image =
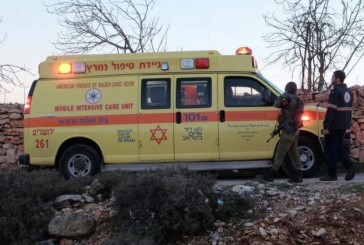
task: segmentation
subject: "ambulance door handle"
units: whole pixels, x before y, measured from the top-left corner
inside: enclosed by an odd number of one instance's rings
[[[220,122],[225,122],[225,111],[224,110],[220,110],[219,113]]]
[[[181,112],[176,112],[176,122],[177,124],[181,124],[182,118]]]

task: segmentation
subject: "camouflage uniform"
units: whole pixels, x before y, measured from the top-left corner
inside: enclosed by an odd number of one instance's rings
[[[301,116],[303,112],[304,105],[302,101],[300,100],[296,94],[297,90],[297,85],[293,82],[288,82],[285,88],[285,92],[275,100],[274,106],[281,109],[280,113],[279,122],[279,128],[282,128],[272,168],[263,176],[263,179],[267,181],[273,181],[277,172],[280,168],[284,160],[286,154],[288,153],[293,163],[294,167],[294,171],[288,182],[298,183],[302,183],[301,167],[301,163],[297,147],[298,143],[298,137],[299,133],[298,129],[302,126]]]
[[[275,155],[273,165],[273,170],[278,171],[282,164],[284,160],[285,155],[288,153],[293,163],[295,169],[300,170],[301,168],[301,163],[298,152],[297,148],[298,142],[298,134],[299,136],[298,126],[293,123],[289,122],[287,126],[281,131],[281,133],[277,149]],[[298,101],[298,97],[285,92],[280,96],[277,99],[274,104],[274,106],[281,109],[281,114],[279,118],[279,123],[283,123],[286,120],[291,120],[291,119],[296,111]],[[289,103],[285,106],[284,105],[285,103]]]

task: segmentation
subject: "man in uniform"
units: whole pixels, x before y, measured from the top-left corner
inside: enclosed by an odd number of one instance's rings
[[[339,69],[332,74],[331,82],[334,88],[330,91],[329,102],[323,125],[323,133],[325,138],[326,154],[326,162],[328,167],[328,171],[326,175],[320,178],[321,181],[337,181],[337,173],[336,175],[338,157],[340,158],[344,166],[348,171],[345,177],[346,181],[352,180],[358,170],[357,166],[351,162],[349,155],[345,146],[344,145],[344,138],[347,129],[350,129],[351,125],[351,108],[353,103],[352,94],[344,82],[346,76],[344,72]]]
[[[280,137],[275,155],[273,164],[272,168],[263,178],[264,180],[269,181],[273,181],[273,180],[281,166],[287,153],[293,162],[294,170],[293,174],[287,182],[302,183],[301,164],[297,147],[298,143],[299,128],[302,127],[301,117],[303,113],[304,106],[303,101],[298,98],[297,93],[297,86],[295,82],[290,82],[286,84],[284,93],[276,99],[274,106],[281,109],[280,114],[278,121],[278,127],[281,128]]]

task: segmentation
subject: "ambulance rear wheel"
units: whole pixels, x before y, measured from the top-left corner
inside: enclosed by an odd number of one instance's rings
[[[70,147],[63,152],[60,158],[60,164],[59,164],[61,172],[67,177],[81,177],[90,176],[96,174],[100,169],[100,158],[98,152],[93,148],[87,145],[79,144]]]
[[[315,176],[318,172],[320,168],[322,163],[322,159],[320,151],[320,146],[311,138],[305,136],[301,136],[298,140],[298,149],[299,155],[301,162],[301,169],[303,177],[311,177]],[[293,164],[287,153],[285,157],[284,163],[282,165],[282,169],[285,174],[292,177],[294,170]]]

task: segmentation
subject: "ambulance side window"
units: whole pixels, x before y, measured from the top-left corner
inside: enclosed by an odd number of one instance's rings
[[[176,108],[202,108],[211,107],[211,78],[178,78],[176,86]]]
[[[273,98],[267,98],[267,96],[272,96],[267,87],[266,87],[255,79],[248,77],[225,77],[224,82],[224,101],[225,107],[252,107],[271,106],[272,104],[271,102]]]
[[[167,109],[171,107],[170,88],[171,84],[170,79],[143,79],[142,81],[141,92],[141,108],[144,109]]]

